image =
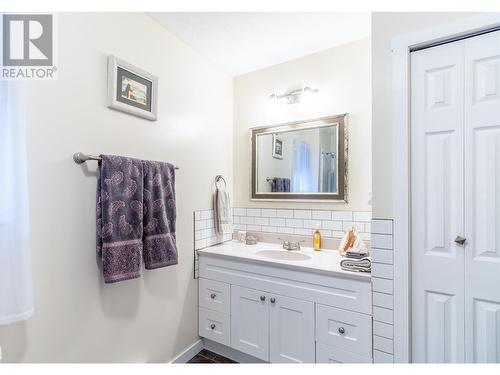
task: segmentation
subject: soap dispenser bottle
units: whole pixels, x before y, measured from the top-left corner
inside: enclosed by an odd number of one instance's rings
[[[321,234],[319,228],[319,226],[316,226],[316,228],[313,234],[313,247],[314,251],[320,251],[321,249]]]

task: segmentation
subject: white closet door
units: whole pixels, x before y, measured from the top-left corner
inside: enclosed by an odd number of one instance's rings
[[[500,32],[494,32],[465,40],[465,113],[466,117],[465,130],[465,149],[466,167],[465,171],[466,207],[466,272],[465,276],[466,290],[465,321],[467,362],[500,362]]]
[[[463,211],[464,207],[463,153],[464,109],[464,42],[458,42],[412,53],[411,127],[412,251],[412,350],[414,362],[464,362],[464,248],[453,241],[457,235],[464,235]]]

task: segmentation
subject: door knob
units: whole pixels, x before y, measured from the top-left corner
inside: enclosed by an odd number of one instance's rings
[[[266,299],[266,298],[263,294],[261,297],[260,295],[260,300],[263,301],[267,300]]]
[[[466,243],[466,238],[465,238],[461,236],[457,236],[455,240],[456,243],[460,245],[464,245],[465,241]]]
[[[276,301],[276,300],[273,296],[271,299],[270,297],[270,302],[273,303],[277,302]]]
[[[214,330],[216,326],[216,325],[212,323],[210,327],[213,331]]]
[[[213,293],[210,295],[211,299],[215,299],[216,298],[216,294],[214,293]]]
[[[344,334],[345,332],[345,331],[344,327],[340,327],[339,326],[338,331],[340,334]]]

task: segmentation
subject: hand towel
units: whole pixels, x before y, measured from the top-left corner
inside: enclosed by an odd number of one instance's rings
[[[111,155],[102,155],[98,165],[97,207],[96,212],[97,252],[102,260],[104,282],[109,283],[140,277],[141,265],[143,226],[143,168],[141,160]]]
[[[173,164],[151,161],[142,161],[144,172],[144,237],[143,241],[144,251],[144,261],[146,269],[154,269],[176,264],[178,263],[178,259],[175,230],[176,220],[175,181],[175,168]]]
[[[271,191],[274,192],[290,192],[290,179],[288,178],[282,178],[276,177],[272,179]]]
[[[230,198],[228,193],[223,189],[216,187],[214,198],[215,228],[217,233],[220,234],[231,232],[231,219]]]
[[[345,259],[341,261],[341,268],[345,270],[357,272],[371,272],[371,263],[370,259],[366,258],[358,260],[352,259]]]

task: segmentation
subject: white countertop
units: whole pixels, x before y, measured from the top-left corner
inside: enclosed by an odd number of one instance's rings
[[[294,260],[272,259],[255,253],[265,250],[274,250],[288,252],[288,250],[284,250],[280,244],[265,243],[261,242],[255,245],[247,245],[234,240],[198,250],[199,255],[204,254],[227,258],[237,258],[237,259],[276,265],[277,267],[291,268],[303,270],[309,270],[312,272],[325,272],[351,278],[357,278],[370,281],[371,273],[355,272],[343,270],[340,265],[341,260],[346,259],[336,250],[329,250],[315,251],[311,248],[304,247],[298,252],[309,255],[311,259],[301,260]]]

